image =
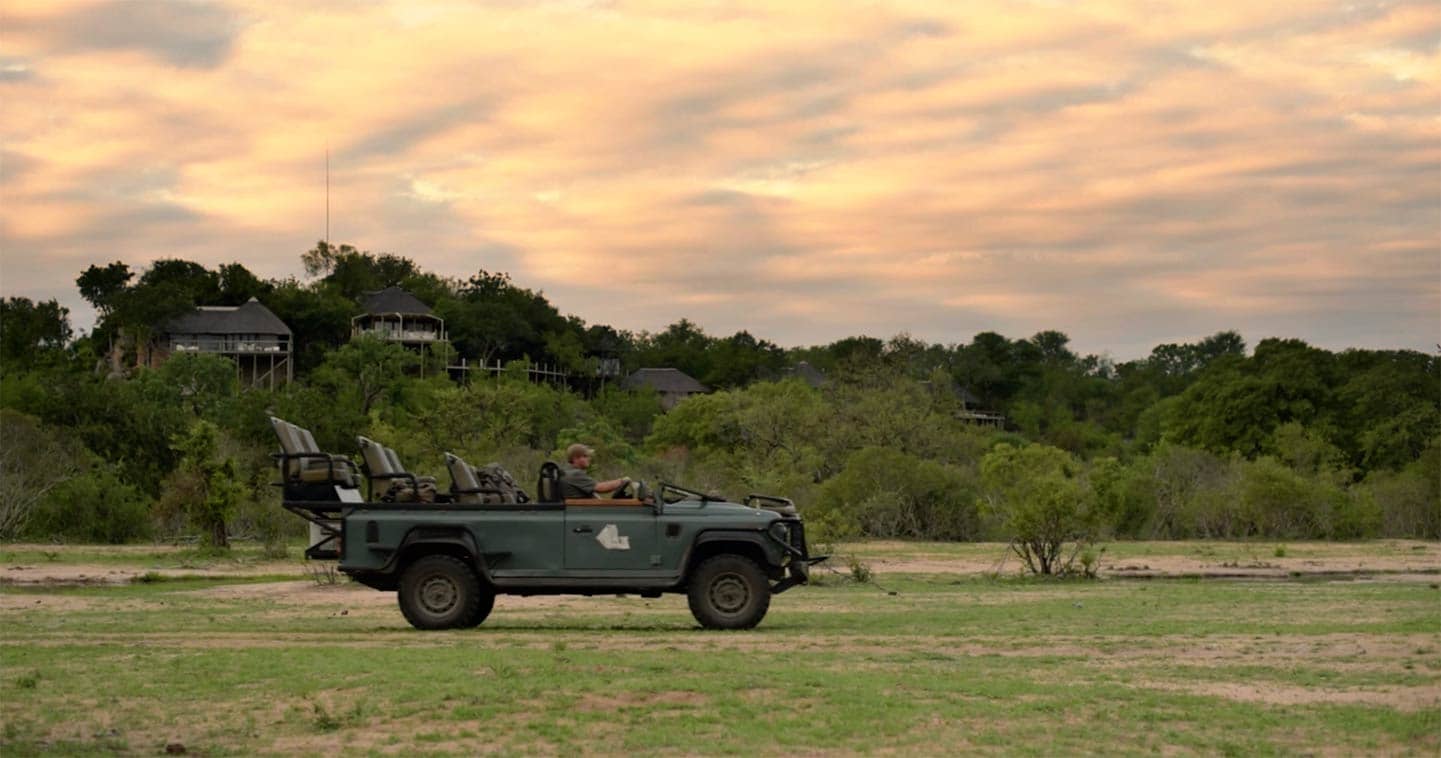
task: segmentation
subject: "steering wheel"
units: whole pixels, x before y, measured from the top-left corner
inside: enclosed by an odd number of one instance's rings
[[[626,483],[616,490],[612,492],[611,499],[639,499],[643,500],[649,496],[649,491],[644,482],[637,480]]]

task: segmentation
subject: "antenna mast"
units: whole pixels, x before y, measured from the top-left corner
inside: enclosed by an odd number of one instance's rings
[[[329,151],[327,146],[325,157],[325,239],[327,246],[329,245],[330,229],[330,197]]]

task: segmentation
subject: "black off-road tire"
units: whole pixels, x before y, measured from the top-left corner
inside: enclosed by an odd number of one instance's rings
[[[694,617],[703,627],[711,629],[749,629],[757,625],[764,617],[769,607],[771,592],[765,573],[751,558],[735,554],[724,554],[709,558],[700,564],[691,577],[688,588],[689,607]]]
[[[429,630],[465,627],[473,618],[477,624],[485,616],[479,613],[483,594],[480,582],[474,571],[462,561],[450,555],[428,555],[417,560],[405,569],[398,588],[398,598],[400,609],[409,623],[417,629]]]
[[[460,625],[461,628],[472,628],[478,626],[485,621],[493,609],[496,598],[494,589],[482,583],[480,590],[480,595],[473,616]]]

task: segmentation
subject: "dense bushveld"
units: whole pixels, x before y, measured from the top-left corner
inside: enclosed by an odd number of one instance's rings
[[[1005,552],[1003,544],[869,543],[844,546],[879,569],[870,584],[821,570],[820,584],[779,595],[759,629],[734,634],[697,630],[682,598],[502,598],[483,626],[465,631],[419,632],[407,627],[390,593],[305,578],[294,563],[265,559],[257,546],[245,542],[228,553],[157,547],[0,547],[0,754],[206,754],[853,754],[891,751],[907,754],[1435,754],[1441,747],[1441,610],[1435,575],[1376,573],[1366,581],[1153,579],[1148,581],[1043,581],[954,569],[952,564],[989,565]],[[1436,564],[1435,543],[1268,544],[1205,542],[1115,544],[1111,560],[1128,565],[1271,563],[1305,572],[1314,563],[1347,567]],[[33,574],[65,575],[67,567],[103,579],[123,570],[142,579],[128,584],[9,584]]]
[[[408,259],[321,244],[303,256],[309,280],[263,281],[237,263],[211,270],[187,261],[163,259],[136,277],[123,262],[88,268],[76,284],[101,315],[94,331],[75,340],[59,305],[9,297],[0,310],[0,538],[111,542],[194,535],[218,545],[237,534],[279,542],[301,524],[279,516],[270,487],[271,413],[310,428],[327,450],[353,453],[358,433],[385,441],[417,472],[440,474],[446,450],[478,464],[498,460],[525,481],[569,442],[581,439],[597,447],[600,473],[682,482],[730,494],[760,491],[791,495],[823,536],[1030,540],[1042,551],[1048,539],[1259,537],[1340,539],[1373,536],[1441,537],[1441,358],[1409,351],[1322,350],[1293,339],[1264,339],[1248,352],[1240,336],[1226,331],[1195,343],[1158,345],[1148,358],[1122,363],[1072,353],[1060,331],[1015,340],[987,332],[953,345],[856,337],[821,346],[785,350],[745,333],[714,339],[683,319],[661,332],[634,334],[560,315],[542,295],[485,270],[463,282],[423,273]],[[200,304],[236,304],[257,297],[294,329],[299,369],[295,383],[273,392],[238,387],[231,364],[212,356],[183,354],[155,369],[114,370],[109,348],[117,344],[128,366],[166,319]],[[348,337],[358,295],[393,284],[407,287],[445,316],[454,356],[516,362],[501,375],[457,385],[432,355],[424,359],[393,344]],[[623,391],[593,378],[603,356],[624,365],[678,367],[718,389],[663,413],[654,394]],[[559,365],[578,377],[569,385],[532,384],[520,364],[529,359]],[[817,388],[783,371],[801,359],[826,372],[827,382]],[[1006,415],[1005,431],[969,425],[964,412],[978,408]]]

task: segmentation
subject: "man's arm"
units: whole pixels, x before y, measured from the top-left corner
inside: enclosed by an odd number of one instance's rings
[[[631,482],[630,477],[624,477],[616,479],[600,482],[596,484],[595,489],[596,493],[610,493],[620,488],[624,485]]]

